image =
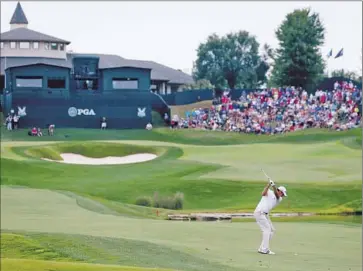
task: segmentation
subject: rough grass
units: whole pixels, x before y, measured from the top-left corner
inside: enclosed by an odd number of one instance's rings
[[[185,114],[187,111],[190,112],[193,110],[201,108],[210,108],[212,105],[212,101],[210,100],[206,100],[208,101],[203,101],[191,104],[185,105],[174,106],[170,106],[172,115],[178,115],[183,118],[184,116],[185,118]]]
[[[264,143],[300,143],[305,144],[321,142],[334,141],[349,137],[362,138],[362,129],[357,129],[341,132],[330,131],[323,129],[312,129],[296,132],[290,134],[269,136],[263,135],[253,135],[212,131],[193,130],[189,129],[171,130],[167,128],[158,128],[151,131],[143,130],[111,130],[101,131],[98,129],[57,129],[54,137],[45,136],[43,137],[32,137],[27,135],[27,131],[23,129],[9,132],[4,129],[1,132],[1,141],[31,141],[35,142],[46,141],[78,141],[101,140],[142,140],[177,143],[181,144],[202,145],[206,146],[217,145],[232,145],[241,144]]]
[[[16,241],[8,240],[7,247],[2,247],[2,252],[11,253],[15,257],[21,254],[31,258],[35,254],[43,254],[66,258],[77,258],[90,263],[116,264],[138,266],[153,266],[183,270],[208,271],[212,270],[239,271],[257,271],[263,268],[273,271],[312,270],[324,270],[337,271],[346,270],[357,271],[361,269],[361,228],[356,226],[315,223],[273,222],[277,232],[271,244],[277,257],[266,257],[257,253],[261,233],[256,223],[213,223],[173,222],[156,220],[134,219],[111,215],[104,215],[89,211],[77,206],[74,200],[64,195],[42,190],[4,188],[2,192],[2,230],[10,230],[27,238],[18,238],[21,245],[16,247]],[[31,247],[28,251],[25,246]]]
[[[114,266],[94,264],[75,263],[67,262],[42,261],[38,260],[11,259],[3,258],[1,260],[1,265],[2,271],[98,271],[102,270],[107,271],[173,271],[169,270],[157,268],[146,268],[130,267]]]
[[[100,264],[105,264],[129,266],[134,266],[136,262],[138,267],[153,268],[159,267],[182,270],[182,269],[197,270],[202,266],[204,270],[217,271],[223,269],[222,265],[215,265],[211,264],[207,261],[186,253],[165,246],[152,243],[135,240],[130,240],[122,238],[96,237],[97,236],[55,234],[33,233],[20,232],[14,233],[3,232],[1,235],[1,244],[2,258],[25,259],[54,261],[69,262],[78,262]]]

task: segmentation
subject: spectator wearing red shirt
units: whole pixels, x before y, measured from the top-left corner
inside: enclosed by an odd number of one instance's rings
[[[37,136],[38,134],[38,129],[35,127],[33,127],[31,131],[32,136]]]
[[[324,104],[326,101],[326,96],[324,93],[320,98],[320,103]]]

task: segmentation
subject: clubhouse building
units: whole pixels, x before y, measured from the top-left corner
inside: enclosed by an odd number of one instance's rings
[[[166,106],[152,92],[159,94],[165,94],[181,91],[184,85],[193,83],[192,77],[182,72],[152,61],[132,60],[115,55],[74,53],[67,51],[67,47],[71,42],[66,40],[35,31],[28,28],[28,20],[20,4],[18,2],[10,23],[10,30],[1,34],[1,41],[0,90],[3,90],[3,105],[5,113],[20,108],[30,112],[21,120],[28,125],[37,125],[41,126],[54,123],[59,126],[72,127],[98,127],[95,118],[106,117],[114,128],[127,128],[140,127],[151,120],[151,110],[157,111]],[[93,117],[84,113],[91,111],[96,113]]]

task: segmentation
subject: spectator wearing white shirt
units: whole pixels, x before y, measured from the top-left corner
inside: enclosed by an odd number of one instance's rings
[[[103,117],[101,121],[101,130],[106,130],[107,126],[107,122],[105,117]]]
[[[8,131],[12,130],[12,122],[13,120],[11,115],[9,114],[6,119],[6,124],[7,130],[10,130]]]
[[[13,120],[13,127],[14,129],[18,129],[19,120],[19,116],[18,115],[14,115]]]

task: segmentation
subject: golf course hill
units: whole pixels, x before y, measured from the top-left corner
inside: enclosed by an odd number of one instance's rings
[[[57,129],[54,136],[29,137],[25,130],[2,131],[1,158],[1,249],[2,255],[1,262],[3,270],[36,271],[58,270],[63,271],[90,270],[135,271],[157,270],[212,271],[256,271],[267,268],[272,271],[291,271],[291,263],[303,270],[357,271],[361,269],[361,216],[348,214],[362,214],[361,178],[362,172],[362,131],[358,129],[339,132],[315,129],[275,136],[254,135],[220,132],[158,128],[151,130],[127,130]],[[276,257],[262,258],[257,252],[256,242],[261,234],[253,218],[234,218],[226,222],[180,222],[167,220],[172,215],[252,213],[261,197],[261,192],[267,181],[261,168],[279,185],[285,185],[289,196],[270,214],[278,235],[273,241]],[[315,215],[274,217],[278,213],[294,214],[311,213]],[[123,160],[114,163],[116,158]]]

